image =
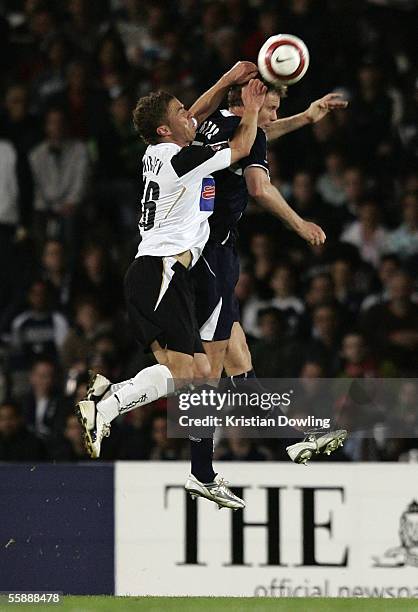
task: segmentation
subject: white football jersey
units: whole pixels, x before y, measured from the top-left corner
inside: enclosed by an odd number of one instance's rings
[[[141,238],[136,257],[145,255],[158,256],[171,256],[190,250],[193,257],[192,265],[197,261],[209,236],[209,227],[208,218],[213,213],[215,194],[215,182],[210,173],[229,167],[231,163],[231,149],[227,146],[219,151],[209,147],[188,146],[183,148],[173,143],[162,143],[148,146],[142,159],[144,187],[141,205],[141,217],[139,223]]]

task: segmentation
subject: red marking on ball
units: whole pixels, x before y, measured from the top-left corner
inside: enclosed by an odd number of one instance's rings
[[[273,79],[287,81],[296,77],[302,72],[305,66],[305,58],[304,54],[298,45],[296,45],[292,40],[286,39],[282,39],[284,40],[277,41],[270,46],[266,52],[265,59],[266,67]],[[273,53],[276,49],[283,45],[289,45],[293,47],[298,51],[300,59],[300,63],[298,67],[294,72],[289,75],[285,75],[281,76],[276,73],[273,69],[271,63],[271,58]]]

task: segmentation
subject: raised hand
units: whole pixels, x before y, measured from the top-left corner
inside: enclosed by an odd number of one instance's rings
[[[248,61],[239,61],[222,77],[227,81],[228,85],[238,85],[247,83],[248,81],[256,76],[258,72],[257,66],[253,63]]]
[[[247,85],[242,89],[242,99],[245,109],[251,108],[259,111],[263,105],[267,91],[267,87],[258,79],[251,79]]]
[[[319,226],[312,222],[304,221],[298,230],[298,234],[305,240],[310,244],[315,246],[323,244],[326,240],[326,236],[323,230]]]
[[[327,114],[331,111],[345,109],[348,105],[348,101],[344,99],[343,94],[337,92],[328,94],[310,104],[309,108],[305,112],[308,119],[311,123],[315,123],[319,121]]]

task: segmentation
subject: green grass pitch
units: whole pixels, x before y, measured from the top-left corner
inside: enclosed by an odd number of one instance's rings
[[[157,612],[271,612],[418,612],[418,599],[365,599],[298,598],[294,599],[262,598],[182,597],[126,597],[94,596],[88,597],[64,596],[62,603],[53,605],[5,604],[0,606],[0,611],[25,610],[36,610],[44,612],[55,610],[59,612],[127,612],[134,611]]]

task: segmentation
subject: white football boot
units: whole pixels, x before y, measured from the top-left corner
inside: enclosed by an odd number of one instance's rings
[[[322,452],[327,455],[339,448],[342,447],[347,435],[347,430],[336,430],[319,435],[320,432],[312,433],[308,434],[304,440],[296,443],[287,447],[286,450],[291,460],[296,463],[306,464],[313,456]]]
[[[100,457],[101,443],[104,437],[110,436],[110,424],[105,422],[102,416],[97,410],[97,404],[110,393],[111,382],[106,378],[99,374],[91,374],[88,388],[86,398],[78,403],[76,407],[76,413],[83,429],[85,448],[90,457],[95,459]]]
[[[237,496],[233,494],[231,490],[227,487],[228,482],[218,475],[217,475],[212,483],[203,483],[198,480],[193,475],[189,475],[185,487],[186,491],[188,491],[193,499],[197,497],[203,497],[217,504],[219,509],[225,508],[229,508],[235,511],[239,509],[245,508],[245,502]]]
[[[104,437],[108,437],[110,434],[110,423],[106,423],[102,415],[96,408],[98,401],[88,400],[78,402],[76,411],[79,421],[83,428],[85,448],[91,458],[96,459],[100,457],[101,444]]]

